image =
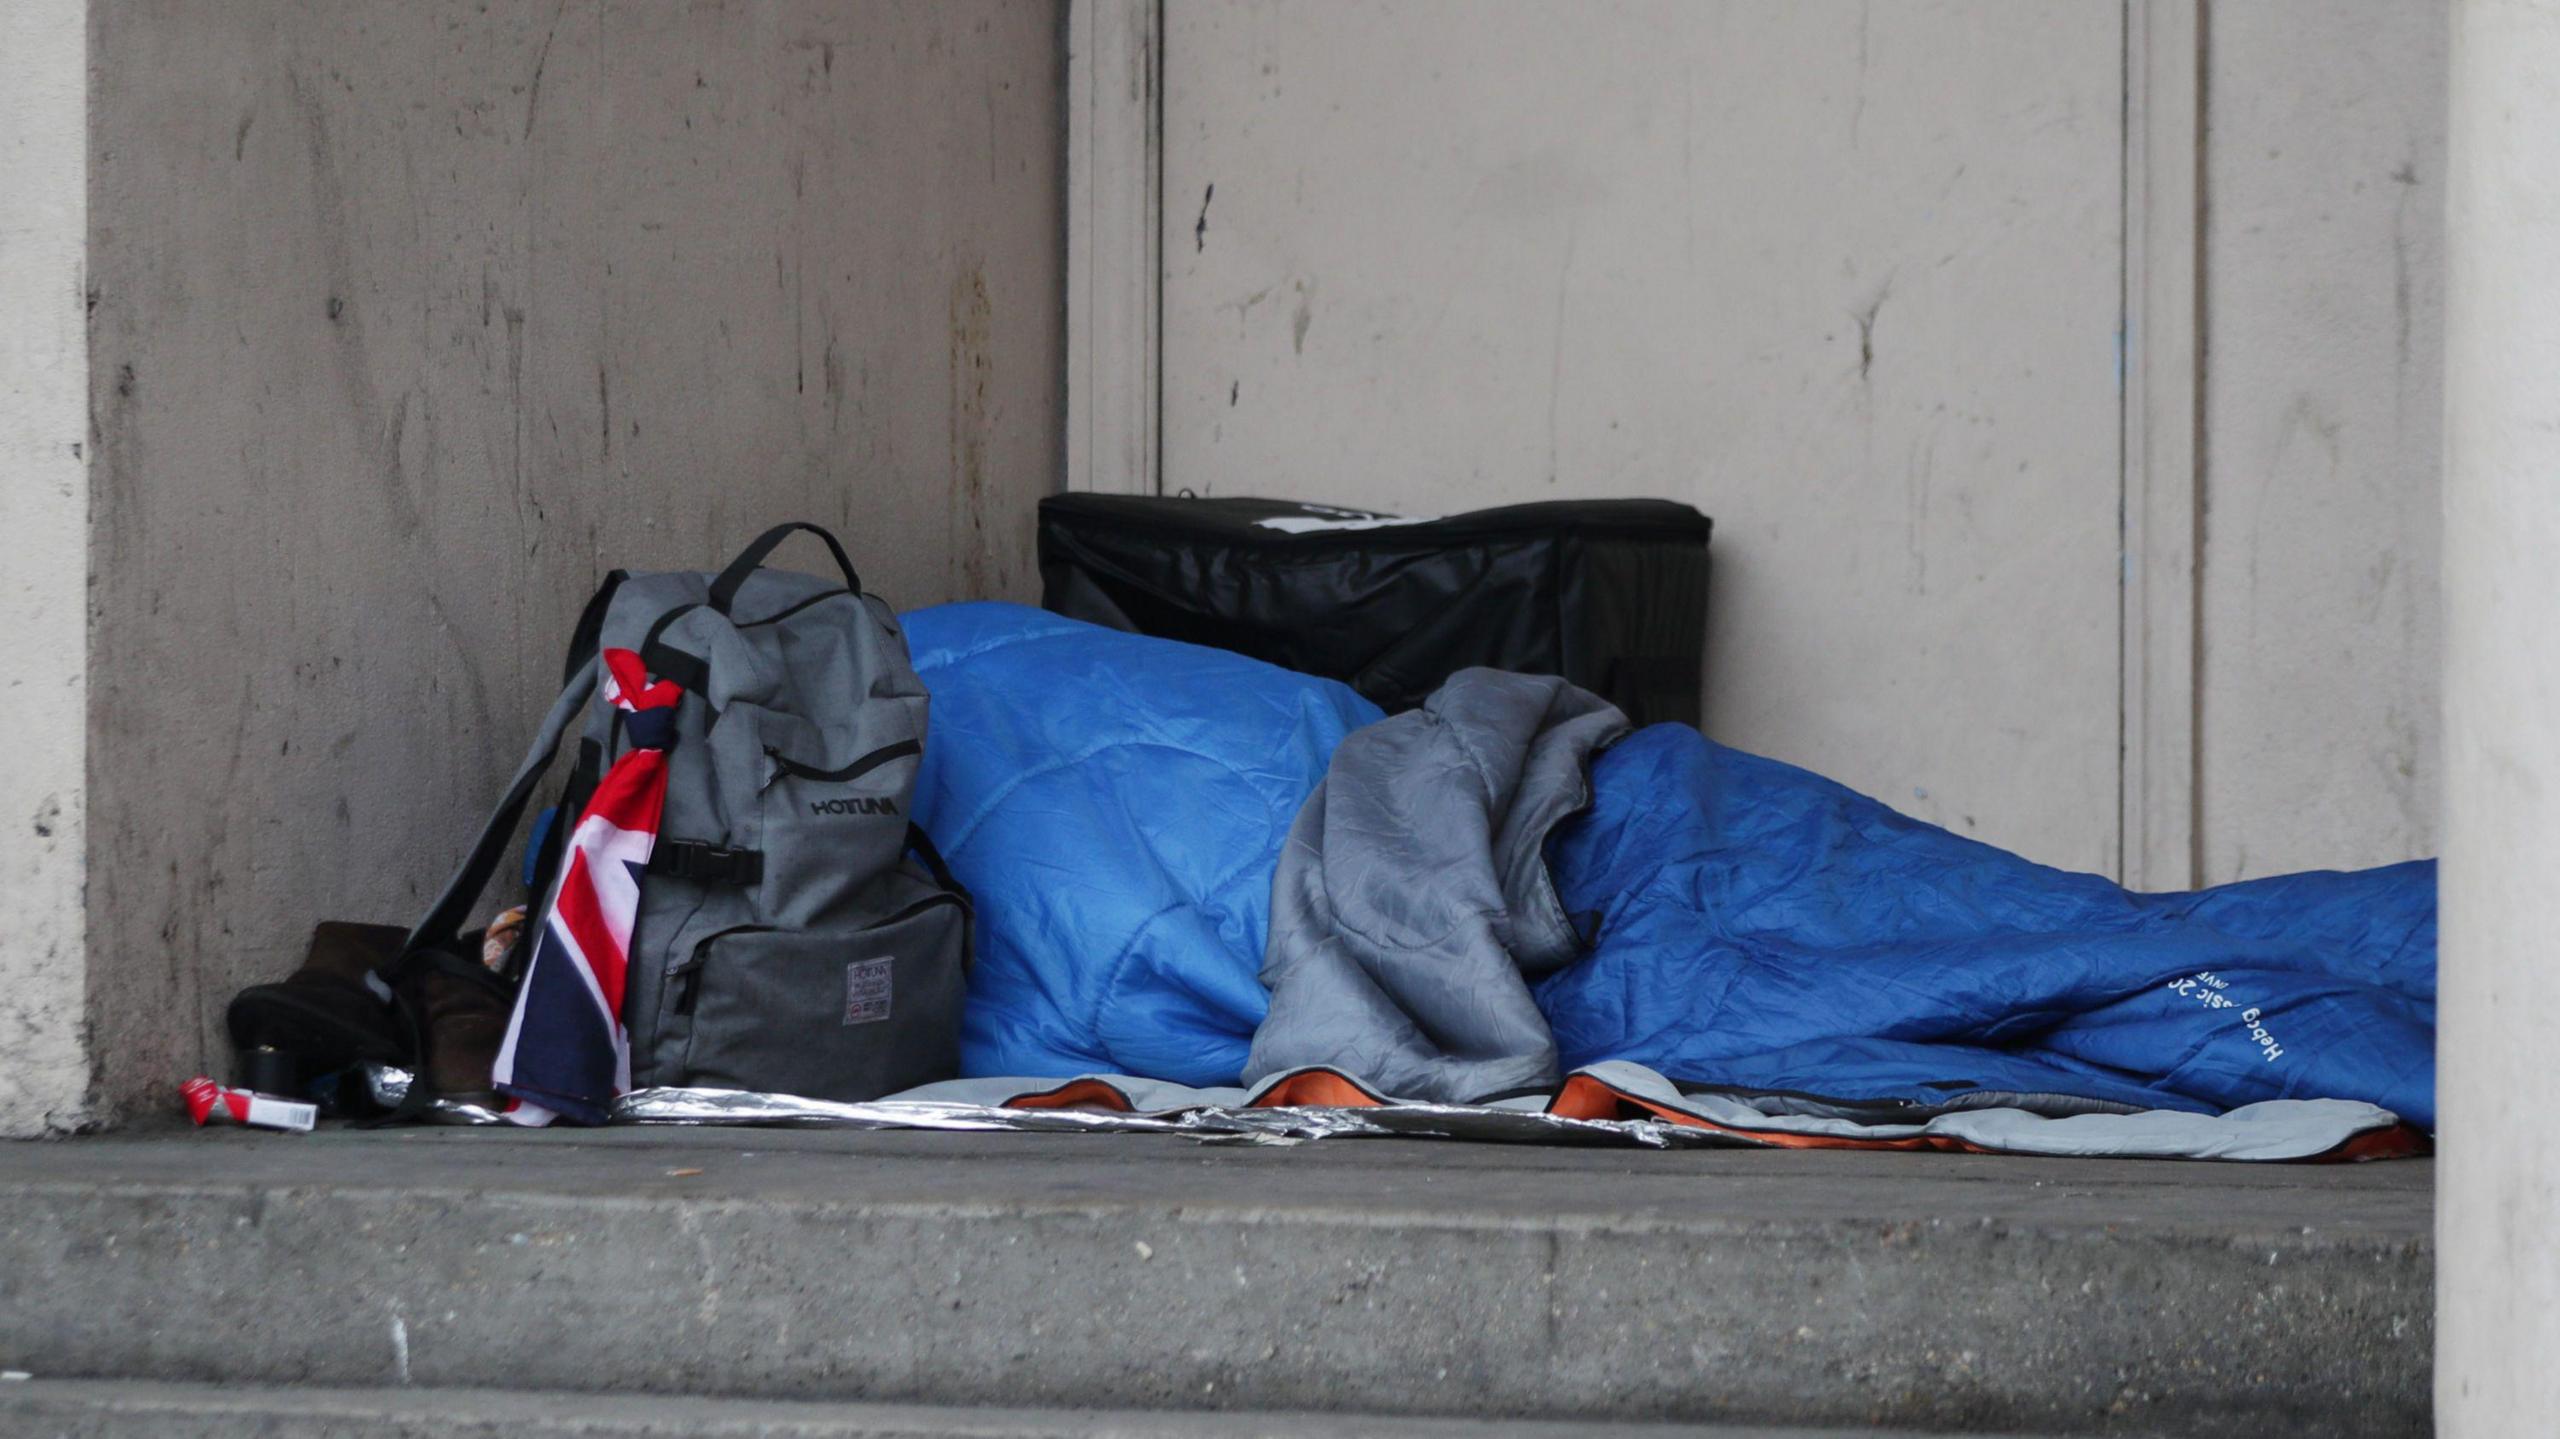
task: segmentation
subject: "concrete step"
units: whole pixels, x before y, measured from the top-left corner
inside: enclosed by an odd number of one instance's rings
[[[2260,1167],[1811,1152],[1583,1150],[1378,1140],[1229,1148],[1166,1137],[632,1129],[583,1134],[405,1131],[284,1136],[219,1130],[0,1147],[0,1365],[45,1377],[344,1386],[410,1384],[1106,1410],[1222,1410],[2104,1432],[2400,1434],[2425,1431],[2431,1336],[2430,1164]]]
[[[909,1405],[432,1389],[381,1390],[260,1388],[119,1381],[38,1381],[0,1389],[0,1429],[33,1439],[327,1439],[356,1432],[378,1439],[804,1439],[1330,1439],[1353,1434],[1389,1439],[1870,1439],[1886,1431],[1639,1424],[1591,1421],[1436,1419],[1314,1413],[1222,1413],[983,1409]]]

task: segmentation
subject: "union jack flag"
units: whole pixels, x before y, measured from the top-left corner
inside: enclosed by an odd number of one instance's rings
[[[603,650],[605,699],[629,715],[621,728],[630,746],[604,774],[568,839],[493,1073],[495,1088],[512,1099],[505,1117],[521,1125],[544,1125],[556,1118],[589,1125],[605,1123],[614,1099],[630,1088],[629,1044],[621,1016],[631,935],[638,914],[640,889],[656,840],[665,799],[667,751],[672,744],[681,689],[671,681],[650,682],[638,654],[625,648]]]

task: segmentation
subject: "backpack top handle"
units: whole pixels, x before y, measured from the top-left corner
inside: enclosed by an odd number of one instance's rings
[[[789,522],[772,527],[748,545],[714,580],[709,590],[709,603],[714,610],[725,617],[730,615],[732,605],[748,577],[758,569],[780,543],[795,531],[808,531],[825,543],[844,576],[849,590],[859,596],[863,591],[858,575],[844,548],[828,530],[810,522]]]

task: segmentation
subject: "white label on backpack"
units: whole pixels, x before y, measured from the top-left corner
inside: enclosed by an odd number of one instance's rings
[[[891,1016],[893,959],[885,957],[849,963],[846,970],[846,991],[843,1024],[848,1026],[885,1020]]]

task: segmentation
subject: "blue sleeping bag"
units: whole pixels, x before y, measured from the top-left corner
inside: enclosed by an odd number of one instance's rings
[[[1596,926],[1591,951],[1535,988],[1568,1067],[1624,1058],[1693,1084],[1940,1104],[2036,1095],[2205,1111],[2281,1096],[2367,1099],[2431,1129],[2435,891],[2432,863],[2288,876],[2181,895],[2136,895],[2098,877],[2061,872],[1915,821],[1805,771],[1716,746],[1685,726],[1640,729],[1594,763],[1592,808],[1557,831],[1548,853],[1565,906]],[[962,1037],[965,1074],[1033,1076],[1122,1073],[1203,1086],[1235,1083],[1268,1000],[1260,982],[1272,871],[1292,819],[1344,735],[1381,715],[1346,687],[1217,651],[1109,631],[1018,606],[973,603],[916,611],[903,619],[934,708],[916,811],[978,903],[977,954]]]
[[[1551,844],[1551,864],[1568,910],[1600,916],[1595,949],[1536,987],[1567,1067],[1626,1058],[1678,1079],[1860,1099],[1950,1097],[1976,1092],[2070,1095],[2150,1107],[2220,1110],[2268,1098],[2366,1099],[2432,1129],[2435,942],[2434,863],[2280,876],[2186,894],[2139,895],[2097,876],[2058,871],[1917,821],[1803,770],[1715,745],[1689,729],[1653,725],[1603,753],[1593,766],[1594,807]]]
[[[920,610],[902,617],[917,671],[932,693],[928,741],[915,799],[916,815],[976,902],[975,953],[961,1040],[964,1075],[1041,1076],[1116,1073],[1204,1086],[1234,1084],[1268,999],[1257,976],[1268,925],[1270,878],[1291,820],[1343,736],[1381,713],[1349,689],[1229,653],[1126,634],[1010,604],[971,603]]]

